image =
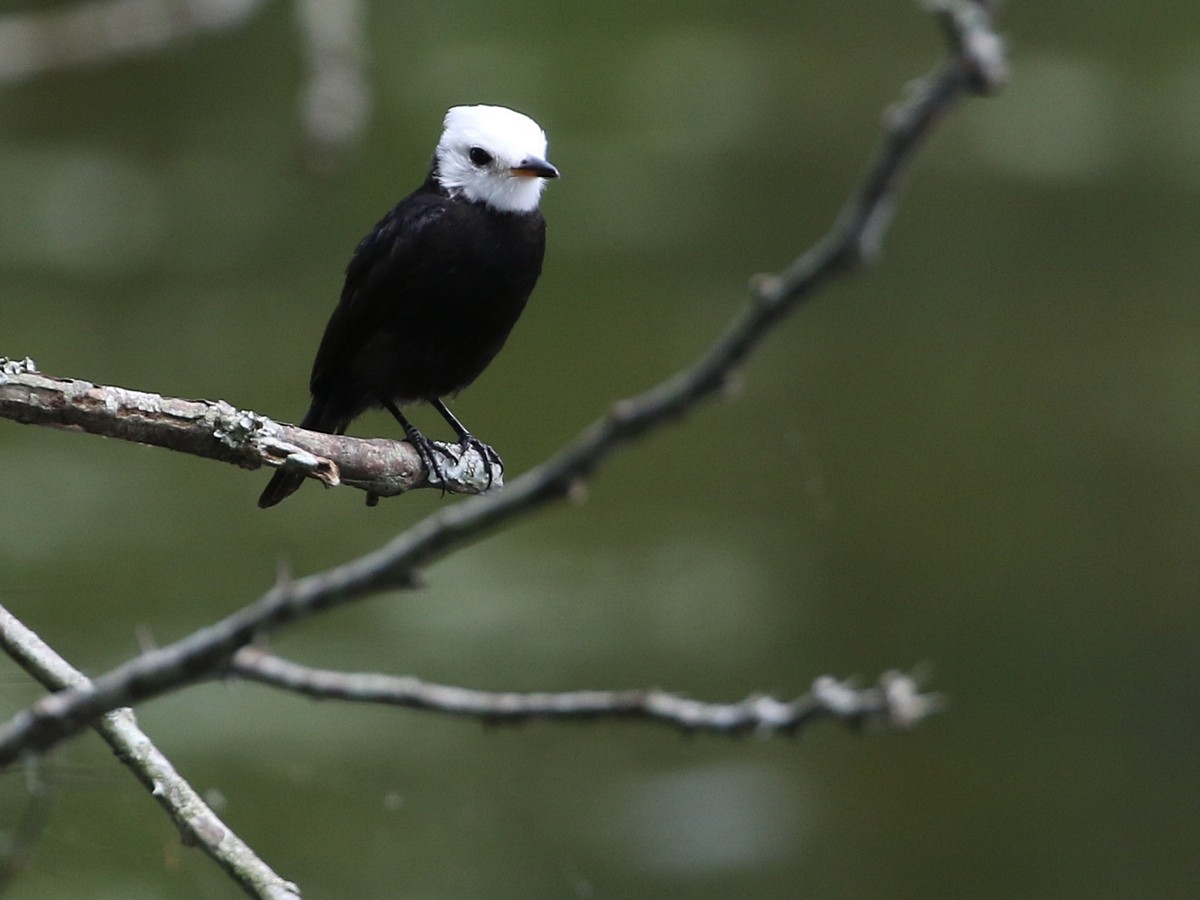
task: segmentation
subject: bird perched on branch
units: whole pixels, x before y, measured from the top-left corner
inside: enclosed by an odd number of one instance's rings
[[[431,403],[457,433],[461,448],[479,451],[488,466],[488,482],[500,460],[492,448],[478,440],[455,418],[442,400],[474,382],[501,349],[541,274],[546,227],[538,206],[546,179],[558,177],[558,170],[546,160],[546,135],[532,119],[503,106],[460,106],[449,109],[426,182],[392,209],[359,244],[347,267],[344,287],[319,345],[310,380],[311,407],[300,424],[302,428],[340,435],[367,408],[383,407],[395,417],[424,462],[431,481],[443,480],[440,450],[409,422],[400,407],[419,401]],[[263,509],[279,503],[303,484],[303,473],[278,469],[257,503]]]

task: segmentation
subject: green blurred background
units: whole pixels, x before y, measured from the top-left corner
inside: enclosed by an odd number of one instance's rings
[[[426,591],[377,598],[289,630],[273,647],[308,664],[407,674],[480,688],[557,690],[655,685],[709,699],[802,694],[817,674],[874,676],[887,667],[928,666],[951,708],[908,736],[859,735],[825,723],[792,740],[690,738],[645,723],[535,724],[498,731],[429,714],[311,702],[243,684],[197,687],[141,708],[141,724],[246,841],[313,898],[1193,897],[1200,878],[1198,587],[1200,580],[1200,251],[1200,42],[1194,2],[1007,5],[1002,26],[1012,46],[1013,82],[1004,95],[956,110],[917,161],[879,266],[829,288],[778,332],[744,370],[741,391],[628,451],[597,474],[585,503],[550,510],[431,568]],[[686,364],[742,309],[749,275],[779,269],[826,228],[878,140],[881,111],[942,54],[937,27],[910,2],[367,3],[371,119],[360,141],[319,173],[306,166],[299,104],[307,75],[294,6],[279,0],[244,23],[152,54],[0,85],[0,355],[33,357],[45,372],[180,396],[218,398],[291,421],[304,412],[309,364],[355,241],[423,175],[446,106],[481,101],[515,106],[541,121],[563,178],[546,192],[549,246],[544,278],[504,354],[454,408],[520,474],[608,408]],[[81,668],[95,674],[137,652],[140,640],[170,641],[250,601],[271,583],[280,559],[304,574],[366,552],[451,499],[427,491],[366,509],[358,492],[306,489],[275,511],[254,508],[265,477],[165,451],[0,422],[0,600]],[[33,859],[9,892],[15,898],[233,897],[235,890],[89,734],[60,749],[41,771],[54,799]],[[29,801],[20,772],[0,777],[0,828],[12,829]],[[39,694],[7,663],[0,698],[7,716]],[[387,417],[367,416],[358,434],[396,434]],[[4,3],[0,14],[53,5]]]

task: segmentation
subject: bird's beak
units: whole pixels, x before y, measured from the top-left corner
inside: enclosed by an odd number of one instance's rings
[[[550,163],[537,157],[527,157],[510,169],[510,173],[516,176],[524,177],[557,178],[560,172]]]

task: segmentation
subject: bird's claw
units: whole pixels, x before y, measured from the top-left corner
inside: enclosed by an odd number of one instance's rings
[[[490,489],[497,481],[502,481],[504,466],[501,457],[492,447],[468,433],[463,436],[456,446],[428,440],[423,435],[415,440],[410,435],[410,440],[425,467],[429,484],[440,486],[444,489],[452,482],[464,482],[461,465],[465,456],[472,452],[482,460],[486,470],[486,485],[482,491]]]
[[[408,439],[418,454],[426,471],[426,480],[432,484],[445,484],[446,480],[441,464],[438,459],[438,454],[446,455],[444,449],[434,442],[417,433],[408,434]]]
[[[484,490],[490,489],[497,477],[502,479],[504,471],[503,461],[494,448],[478,439],[473,435],[466,433],[462,438],[459,444],[464,454],[472,450],[480,456],[486,466],[487,476],[487,483]]]

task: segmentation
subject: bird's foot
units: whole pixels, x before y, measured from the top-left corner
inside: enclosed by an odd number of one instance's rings
[[[503,483],[504,464],[501,458],[494,448],[480,440],[468,432],[462,435],[459,444],[464,456],[469,452],[474,451],[483,461],[486,471],[486,484],[485,491],[490,489],[495,482]]]
[[[467,432],[456,445],[432,441],[418,433],[408,437],[425,466],[427,482],[444,490],[450,485],[456,485],[460,491],[481,493],[503,483],[504,466],[499,454],[490,446]]]
[[[440,456],[453,461],[444,446],[428,439],[414,429],[408,435],[408,440],[417,452],[426,470],[426,480],[432,484],[445,486],[447,480],[442,467]]]

